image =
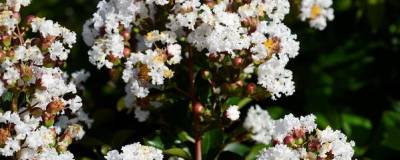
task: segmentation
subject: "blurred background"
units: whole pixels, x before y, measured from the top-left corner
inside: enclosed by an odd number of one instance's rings
[[[287,113],[294,113],[295,115],[316,114],[321,127],[330,126],[343,131],[356,142],[356,157],[361,160],[378,159],[396,159],[400,153],[400,22],[400,0],[334,0],[335,18],[324,31],[318,31],[310,28],[308,24],[297,19],[297,12],[293,10],[286,20],[286,24],[297,34],[301,45],[300,55],[291,61],[288,67],[293,71],[297,90],[293,96],[282,98],[277,101],[270,100],[264,104],[275,118]],[[124,95],[123,84],[110,84],[108,71],[104,69],[98,70],[88,62],[87,52],[89,48],[84,44],[80,35],[83,23],[95,12],[98,0],[33,0],[32,4],[23,10],[23,15],[33,14],[57,21],[78,34],[78,42],[75,46],[69,59],[68,71],[72,72],[83,68],[90,71],[92,75],[86,84],[86,90],[83,94],[86,99],[84,103],[87,110],[95,120],[92,129],[87,131],[87,135],[83,141],[72,146],[72,152],[76,154],[77,159],[100,159],[101,153],[110,148],[116,149],[122,145],[137,141],[142,141],[141,137],[155,132],[160,126],[155,125],[149,126],[136,122],[133,117],[125,112],[117,112],[119,98]],[[292,0],[296,6],[300,0]]]

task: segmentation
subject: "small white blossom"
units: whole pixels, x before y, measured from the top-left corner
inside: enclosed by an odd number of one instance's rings
[[[107,153],[106,157],[105,155],[106,160],[162,160],[163,158],[162,151],[153,147],[148,146],[144,146],[139,143],[135,143],[133,144],[127,145],[122,147],[122,152],[120,153],[119,154],[117,150],[113,150]]]
[[[300,160],[299,154],[296,150],[292,150],[292,149],[285,145],[280,144],[273,147],[263,150],[261,154],[257,157],[257,160]]]
[[[229,107],[226,111],[226,117],[232,121],[235,121],[239,119],[240,117],[240,115],[239,106],[235,105],[233,105]]]
[[[300,17],[302,21],[309,21],[310,26],[319,30],[324,30],[327,25],[327,21],[332,21],[334,18],[333,9],[331,8],[332,4],[332,0],[302,0],[301,7],[301,12]]]

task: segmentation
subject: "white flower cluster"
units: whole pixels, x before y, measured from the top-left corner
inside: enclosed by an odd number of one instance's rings
[[[331,21],[335,18],[333,12],[335,11],[331,8],[332,4],[332,0],[302,0],[301,7],[301,12],[300,17],[302,21],[309,21],[310,26],[319,30],[324,30],[327,25],[327,21]]]
[[[218,56],[221,62],[226,54],[230,58],[251,57],[250,63],[243,67],[255,69],[245,71],[249,74],[258,74],[258,84],[267,89],[271,94],[272,99],[276,99],[284,95],[292,95],[295,89],[291,71],[284,68],[290,59],[298,55],[299,47],[296,35],[292,34],[290,29],[282,22],[285,16],[289,13],[290,5],[288,0],[263,0],[237,1],[223,0],[219,1],[179,0],[170,1],[162,0],[148,0],[144,1],[124,0],[104,0],[98,3],[97,12],[93,14],[93,18],[89,19],[84,26],[82,35],[87,45],[92,47],[88,53],[90,62],[100,68],[116,69],[124,67],[122,79],[127,83],[126,87],[125,106],[129,108],[135,107],[135,115],[143,122],[149,114],[148,110],[150,103],[138,103],[139,100],[152,101],[147,98],[150,93],[150,89],[162,89],[166,79],[174,77],[174,71],[169,68],[182,60],[182,53],[200,52],[208,56],[213,54]]]
[[[2,156],[11,156],[18,152],[18,159],[23,160],[55,160],[53,159],[62,160],[72,160],[74,156],[70,152],[66,150],[62,152],[57,151],[53,146],[62,147],[67,147],[72,139],[76,139],[78,140],[82,138],[84,133],[83,128],[79,125],[75,124],[69,126],[63,130],[63,128],[59,126],[46,127],[42,125],[42,118],[31,116],[28,114],[19,114],[8,111],[4,113],[0,113],[0,123],[6,127],[0,128],[0,143],[4,144],[4,147],[0,148],[0,152]],[[64,135],[59,140],[57,135]]]
[[[77,94],[77,86],[88,77],[86,73],[84,78],[78,73],[74,73],[71,78],[60,68],[68,57],[69,52],[76,40],[76,34],[52,21],[32,16],[26,18],[26,26],[22,27],[20,23],[21,19],[18,12],[21,6],[26,6],[30,4],[30,0],[7,0],[6,3],[0,3],[0,63],[0,86],[1,104],[4,110],[0,115],[0,155],[9,157],[13,155],[15,159],[28,160],[71,160],[74,156],[66,149],[74,140],[78,140],[82,138],[85,133],[81,124],[85,122],[89,128],[92,121],[82,109],[82,100]],[[33,37],[28,37],[28,35],[33,35]]]
[[[250,131],[252,135],[252,139],[258,142],[266,144],[273,144],[273,147],[264,150],[258,157],[259,160],[269,160],[274,159],[291,160],[310,159],[314,160],[319,159],[351,160],[354,153],[353,147],[354,143],[353,141],[347,142],[347,137],[339,131],[333,131],[329,126],[324,130],[318,130],[315,121],[316,117],[314,115],[310,115],[303,117],[296,118],[291,114],[287,115],[280,119],[276,120],[272,119],[266,110],[262,110],[258,105],[249,109],[246,119],[243,126]]]
[[[264,1],[258,0],[254,0],[239,4],[237,11],[233,11],[233,2],[227,0],[214,2],[218,4],[202,4],[198,1],[175,1],[175,5],[172,9],[175,14],[168,15],[169,23],[165,25],[180,37],[187,37],[189,43],[195,47],[200,52],[205,51],[207,55],[214,54],[221,55],[226,52],[232,57],[240,57],[244,50],[253,57],[253,63],[258,66],[258,83],[267,89],[271,93],[273,100],[283,95],[291,95],[294,91],[294,84],[292,81],[292,72],[284,68],[290,59],[298,55],[299,44],[296,40],[297,37],[291,33],[290,29],[282,23],[285,15],[289,13],[289,2],[286,0],[268,0]]]
[[[116,150],[109,151],[106,156],[105,155],[106,160],[162,160],[163,156],[162,151],[153,147],[148,146],[144,146],[139,143],[135,143],[133,144],[127,145],[122,147],[122,152],[120,153]]]
[[[156,89],[160,89],[166,79],[170,79],[174,76],[174,72],[168,67],[181,62],[181,47],[177,42],[175,32],[166,31],[150,30],[143,34],[131,34],[131,30],[135,27],[141,28],[144,21],[154,21],[155,5],[164,5],[169,3],[165,0],[148,0],[144,1],[122,0],[113,0],[107,1],[103,0],[98,5],[98,11],[93,14],[93,18],[87,21],[82,34],[86,43],[93,48],[88,52],[90,62],[94,64],[99,68],[104,66],[110,69],[117,66],[121,63],[125,63],[122,78],[127,84],[125,88],[127,94],[125,97],[125,107],[130,108],[135,107],[135,114],[138,120],[142,122],[146,120],[149,114],[148,110],[143,110],[141,106],[136,104],[138,100],[147,97],[151,88]]]

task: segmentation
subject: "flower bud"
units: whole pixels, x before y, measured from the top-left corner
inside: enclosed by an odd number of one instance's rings
[[[53,126],[55,122],[55,116],[57,116],[46,112],[43,112],[42,117],[43,121],[45,126],[48,127]]]
[[[204,71],[201,71],[201,75],[203,79],[207,80],[211,79],[212,75],[210,71],[206,70],[202,70]]]
[[[5,127],[7,128],[0,128],[0,145],[2,145],[6,143],[8,139],[11,135],[9,128]]]
[[[234,68],[240,68],[241,67],[243,63],[243,59],[240,57],[235,57],[232,62]]]
[[[48,113],[55,114],[62,110],[63,108],[64,110],[64,104],[61,100],[57,99],[58,100],[55,100],[49,103],[47,106],[46,110]]]
[[[204,108],[202,104],[199,102],[194,102],[192,105],[192,109],[194,113],[198,114],[203,112]]]
[[[125,41],[127,41],[131,39],[131,36],[129,31],[125,30],[121,33],[121,34]]]
[[[7,46],[7,47],[11,45],[12,40],[11,36],[7,35],[2,35],[1,40],[2,40],[2,44],[5,46]]]
[[[26,18],[26,24],[29,25],[31,24],[36,17],[33,15],[28,15]]]
[[[239,80],[234,83],[240,87],[243,87],[244,85],[244,84],[243,80]]]
[[[215,62],[218,61],[218,57],[219,58],[217,54],[215,53],[210,53],[208,56],[208,57],[211,62]]]
[[[295,140],[293,136],[291,135],[289,135],[285,137],[283,141],[283,143],[287,145],[292,144]]]
[[[256,87],[255,83],[251,82],[247,84],[246,89],[246,93],[249,95],[251,95],[255,93],[256,91],[257,85]]]
[[[123,55],[127,58],[130,57],[131,52],[130,48],[126,47],[125,47],[123,51]]]

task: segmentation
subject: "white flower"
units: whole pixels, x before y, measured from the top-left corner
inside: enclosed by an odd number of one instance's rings
[[[11,138],[8,138],[4,147],[0,148],[0,151],[1,155],[6,156],[11,156],[21,148],[20,143],[19,141]]]
[[[281,97],[282,94],[287,95],[291,95],[294,93],[295,89],[294,83],[292,80],[292,73],[291,71],[284,68],[288,60],[282,59],[278,59],[274,57],[260,65],[257,70],[258,76],[258,84],[259,84],[264,87],[271,93],[272,99],[276,99],[280,97]]]
[[[182,58],[181,55],[181,46],[178,44],[172,44],[174,45],[170,45],[167,47],[168,55],[169,53],[172,57],[169,61],[168,59],[168,64],[173,65],[171,64],[176,64],[180,62]]]
[[[252,139],[258,142],[266,144],[270,144],[271,143],[272,135],[274,131],[274,122],[267,111],[266,110],[262,110],[260,106],[257,105],[250,108],[247,114],[247,116],[244,122],[243,126],[252,133]]]
[[[302,0],[301,7],[301,12],[300,17],[302,21],[304,21],[308,20],[311,27],[321,30],[322,30],[326,27],[327,23],[327,21],[332,21],[334,18],[333,9],[331,8],[332,4],[332,0]]]
[[[51,129],[50,129],[43,126],[38,129],[39,130],[34,131],[27,135],[27,137],[25,143],[27,146],[33,149],[37,149],[39,147],[47,147],[51,144],[55,142],[54,131]]]
[[[1,64],[2,68],[6,69],[5,70],[5,73],[4,73],[2,78],[5,80],[6,80],[7,84],[13,84],[17,82],[20,78],[20,76],[19,69],[16,69],[13,65],[12,67],[12,63],[7,60],[5,61]]]
[[[83,90],[84,88],[83,84],[82,83],[86,81],[90,76],[90,72],[87,71],[83,69],[80,70],[75,72],[74,71],[71,75],[71,81],[75,84],[78,89]]]
[[[7,31],[8,34],[10,34],[15,30],[17,22],[17,20],[14,16],[13,18],[13,13],[14,12],[10,11],[4,10],[6,11],[1,11],[0,14],[0,26],[5,27]]]
[[[285,145],[281,144],[279,144],[275,146],[264,150],[262,152],[259,156],[258,154],[257,160],[300,160],[299,153],[295,150],[293,150]]]
[[[106,160],[123,160],[121,155],[120,154],[117,150],[111,150],[113,151],[109,151],[105,157]]]
[[[147,2],[149,4],[154,3],[158,5],[164,5],[168,4],[169,1],[167,0],[146,0],[146,4]]]
[[[128,145],[122,147],[121,151],[123,152],[119,153],[115,150],[109,151],[105,157],[108,160],[162,160],[163,158],[162,151],[153,147],[148,146],[144,146],[139,143],[136,143]]]
[[[321,151],[319,152],[319,156],[324,157],[326,157],[326,153],[330,152],[334,155],[334,159],[337,160],[351,160],[354,154],[354,152],[353,148],[355,144],[354,141],[347,142],[347,138],[344,134],[337,130],[335,131],[333,130],[329,127],[325,128],[327,129],[321,131],[317,130],[317,136],[319,139],[321,143],[322,147]]]
[[[235,105],[233,105],[229,107],[226,111],[226,117],[232,121],[235,121],[239,119],[240,115],[239,106]]]
[[[74,113],[79,110],[82,106],[82,99],[78,96],[73,97],[75,98],[70,99],[65,102],[68,106],[69,109]]]
[[[135,117],[139,122],[143,122],[147,120],[150,114],[150,112],[148,111],[143,110],[138,107],[136,107],[134,113],[135,113]]]
[[[62,43],[59,41],[55,41],[57,42],[52,43],[49,49],[50,57],[53,61],[60,60],[62,61],[67,59],[68,57],[69,50],[65,48],[64,47]]]
[[[31,2],[31,0],[7,0],[6,4],[10,7],[14,9],[15,11],[19,11],[21,6],[28,6]]]
[[[1,80],[0,83],[0,96],[4,94],[2,93],[4,93],[8,90],[4,87],[4,84]]]

